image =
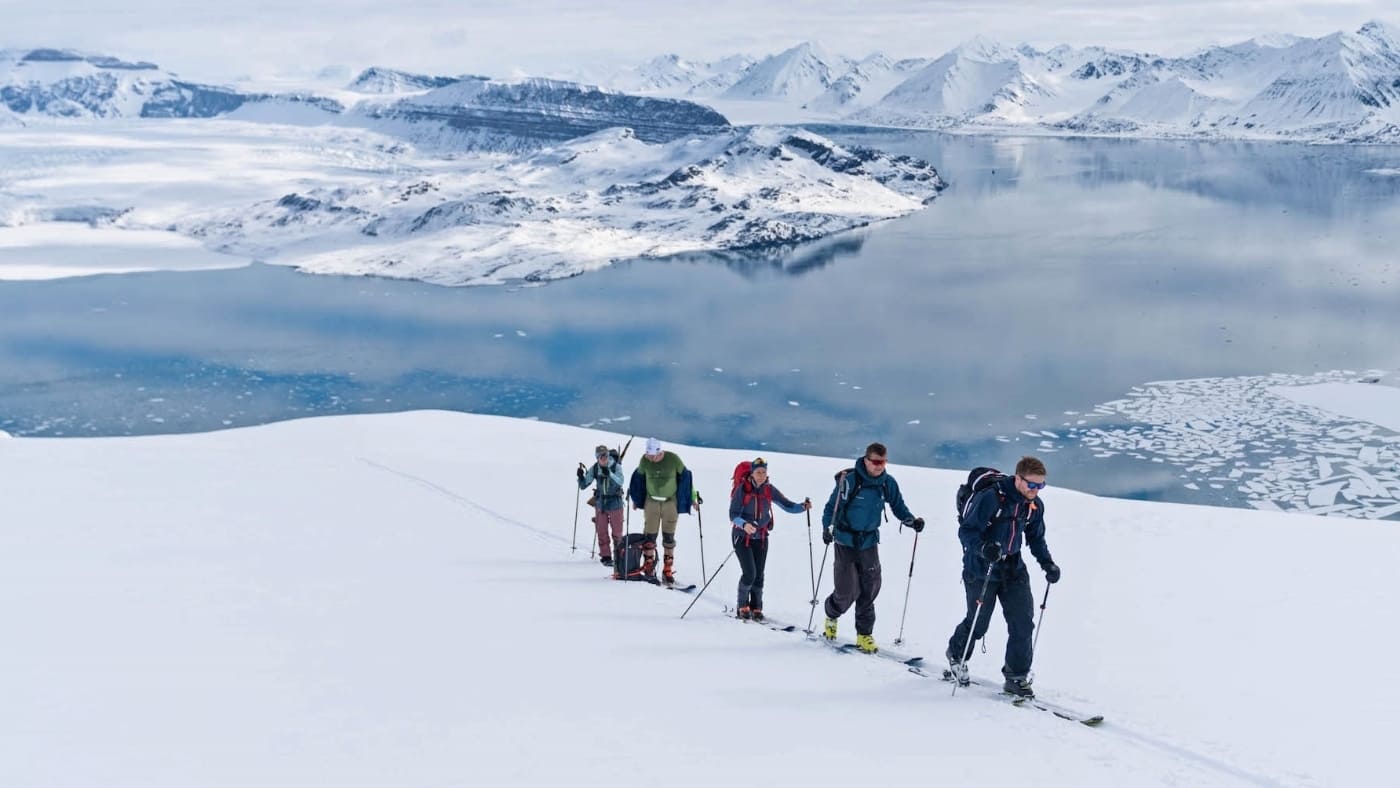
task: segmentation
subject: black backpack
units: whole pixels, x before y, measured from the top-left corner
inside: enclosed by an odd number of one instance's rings
[[[619,543],[614,556],[614,569],[615,579],[622,580],[647,580],[648,578],[642,571],[644,560],[644,546],[652,540],[644,533],[632,533],[626,536]]]
[[[1006,477],[997,468],[980,466],[970,470],[966,483],[959,486],[956,494],[955,505],[959,523],[966,516],[972,500],[977,493],[995,484]],[[998,490],[999,501],[1002,496]]]

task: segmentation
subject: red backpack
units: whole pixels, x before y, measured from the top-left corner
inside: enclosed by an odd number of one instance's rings
[[[751,471],[751,461],[745,460],[737,464],[733,473],[731,491],[731,501],[734,493],[741,485],[744,487],[745,493],[741,503],[741,507],[746,505],[749,500],[757,496],[753,491],[753,486],[749,478]],[[762,495],[764,499],[768,501],[771,509],[771,502],[772,498],[771,485],[765,485]]]

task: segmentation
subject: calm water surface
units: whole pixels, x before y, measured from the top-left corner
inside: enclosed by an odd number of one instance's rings
[[[21,435],[76,436],[200,431],[319,414],[448,408],[600,426],[691,443],[853,456],[870,440],[884,440],[896,462],[951,467],[1007,462],[1040,446],[1027,432],[1058,432],[1082,414],[1148,380],[1400,367],[1400,176],[1400,149],[1172,142],[951,137],[928,133],[821,129],[841,139],[928,158],[953,185],[931,207],[914,216],[782,252],[710,254],[641,261],[541,287],[447,289],[413,283],[304,275],[268,265],[232,271],[127,275],[41,282],[0,282],[0,428]],[[1062,446],[1047,455],[1055,482],[1105,494],[1236,504],[1225,491],[1188,491],[1161,465]]]

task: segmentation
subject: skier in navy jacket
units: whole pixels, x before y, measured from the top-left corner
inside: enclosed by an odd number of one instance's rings
[[[1033,697],[1030,672],[1032,659],[1033,613],[1034,602],[1027,569],[1021,555],[1022,544],[1027,544],[1051,584],[1058,582],[1061,572],[1053,560],[1045,539],[1044,504],[1038,493],[1045,487],[1046,469],[1042,461],[1029,455],[1018,462],[1013,476],[999,479],[970,498],[960,520],[959,537],[963,547],[963,580],[968,611],[951,636],[946,654],[951,671],[961,684],[968,679],[964,655],[970,655],[972,643],[985,635],[998,599],[1008,626],[1008,639],[1003,669],[1005,692],[1024,697]]]

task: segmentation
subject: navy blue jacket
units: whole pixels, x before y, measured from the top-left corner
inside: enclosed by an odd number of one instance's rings
[[[961,520],[958,535],[964,551],[964,572],[978,579],[984,578],[989,563],[981,555],[981,545],[990,540],[1001,546],[1001,556],[1016,560],[1002,560],[1002,568],[1019,569],[1021,550],[1023,543],[1029,546],[1034,557],[1043,565],[1052,561],[1045,537],[1044,500],[1038,496],[1035,500],[1028,500],[1015,488],[1015,476],[1006,476],[975,495],[969,503],[966,516]]]
[[[691,512],[693,489],[693,477],[690,470],[686,469],[679,474],[676,497],[677,509],[678,514],[687,514]],[[639,509],[643,508],[647,499],[646,484],[646,476],[638,469],[633,472],[629,486],[628,495],[634,507]]]
[[[875,478],[866,473],[862,459],[857,459],[853,467],[837,474],[837,482],[823,512],[822,520],[823,528],[832,528],[834,540],[839,544],[858,550],[863,550],[879,545],[879,529],[885,503],[901,522],[914,518],[903,499],[897,483],[888,471]],[[856,489],[854,497],[850,497],[852,489]]]

